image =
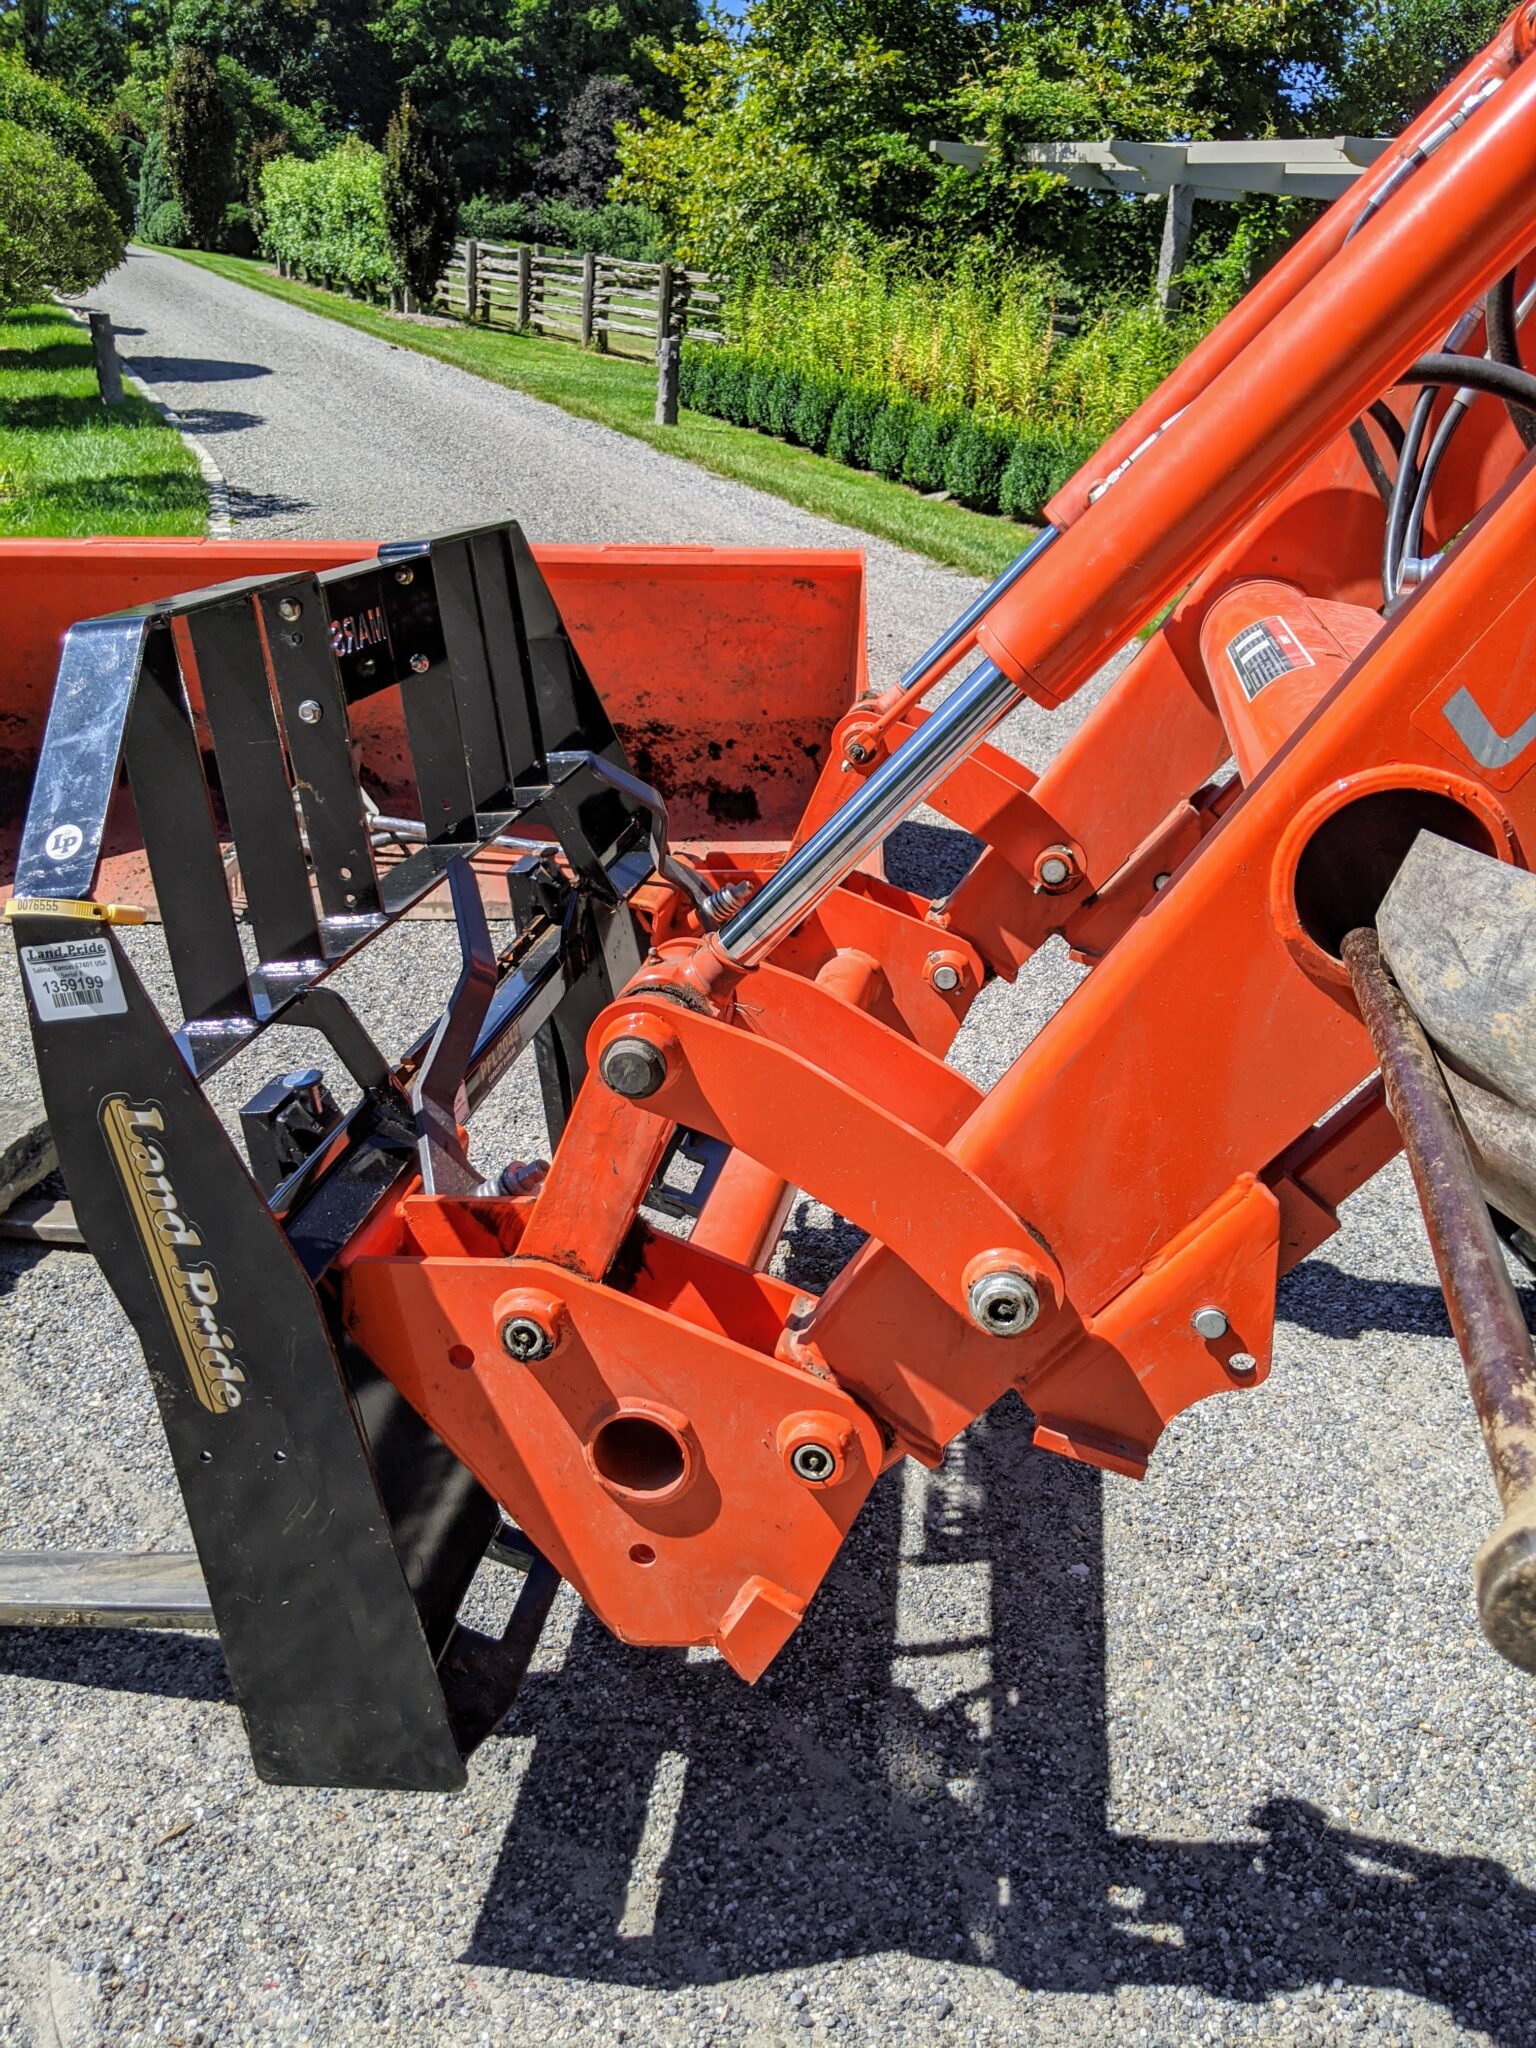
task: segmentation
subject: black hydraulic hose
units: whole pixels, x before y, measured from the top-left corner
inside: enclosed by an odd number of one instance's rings
[[[1459,392],[1453,399],[1438,423],[1422,464],[1401,552],[1404,561],[1417,555],[1421,547],[1424,524],[1435,477],[1448,447],[1470,407],[1467,399]]]
[[[1365,416],[1350,425],[1349,434],[1364,467],[1385,506],[1391,505],[1393,481],[1365,427]],[[1374,421],[1387,441],[1395,457],[1401,458],[1404,440],[1402,428],[1396,417],[1382,401],[1374,401],[1366,414]]]
[[[1396,416],[1382,400],[1373,402],[1369,409],[1370,416],[1380,428],[1396,456],[1401,456],[1404,444],[1403,429]]]
[[[1419,478],[1418,453],[1435,400],[1435,390],[1422,391],[1415,403],[1408,422],[1388,510],[1383,572],[1384,595],[1389,602],[1396,596],[1400,585],[1403,548]],[[1462,363],[1471,359],[1454,356],[1434,359]],[[1403,381],[1415,381],[1410,371]]]
[[[1490,289],[1484,301],[1488,354],[1496,363],[1518,370],[1524,369],[1519,347],[1515,273],[1512,269]],[[1511,420],[1525,447],[1536,445],[1536,413],[1506,397],[1505,404]]]
[[[1349,434],[1365,470],[1384,505],[1390,507],[1392,494],[1392,480],[1366,430],[1362,420],[1356,420],[1350,424]]]
[[[1487,358],[1449,353],[1434,353],[1422,357],[1403,373],[1402,382],[1427,386],[1449,386],[1485,392],[1536,411],[1536,375],[1514,366]]]

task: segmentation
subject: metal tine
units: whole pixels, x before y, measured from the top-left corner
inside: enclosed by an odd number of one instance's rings
[[[191,611],[181,622],[199,682],[215,746],[225,804],[259,956],[263,964],[318,961],[323,949],[257,617],[247,595]]]
[[[545,780],[544,749],[538,722],[529,657],[518,604],[506,531],[499,528],[469,535],[468,544],[490,676],[511,786]]]
[[[312,867],[325,918],[340,920],[349,938],[359,919],[383,914],[361,789],[352,763],[346,703],[329,637],[328,614],[314,577],[296,577],[264,586],[254,593],[282,717],[289,759],[303,809]]]
[[[513,777],[505,749],[491,677],[487,640],[478,602],[469,540],[460,538],[430,544],[430,561],[473,804],[477,811],[510,806]]]
[[[545,755],[574,750],[600,754],[622,768],[627,758],[613,730],[599,695],[586,672],[520,526],[510,521],[506,531],[529,658],[531,682]]]
[[[435,576],[426,579],[404,551],[389,550],[384,558],[394,565],[395,592],[391,596],[391,635],[404,718],[424,825],[429,842],[461,843],[476,836],[475,800],[456,690],[446,648],[444,609]],[[435,561],[438,543],[429,543],[426,558]]]
[[[459,1135],[458,1105],[473,1052],[497,990],[498,967],[478,884],[466,859],[458,855],[449,863],[448,878],[461,949],[461,973],[408,1092],[416,1120],[423,1189],[428,1193],[470,1194],[479,1183]]]
[[[67,632],[17,862],[15,893],[18,897],[85,898],[94,886],[106,824],[153,618],[147,610],[82,622]]]
[[[254,1027],[254,1009],[222,855],[191,712],[168,619],[158,622],[146,639],[140,676],[126,735],[124,758],[186,1024],[225,1024],[242,1033]]]

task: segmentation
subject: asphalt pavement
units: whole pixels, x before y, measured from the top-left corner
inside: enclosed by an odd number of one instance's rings
[[[1023,1410],[1007,1403],[956,1443],[941,1470],[887,1476],[785,1656],[749,1691],[715,1657],[635,1651],[614,1642],[566,1593],[516,1711],[455,1798],[278,1790],[256,1781],[213,1641],[0,1631],[0,2039],[64,2048],[114,2043],[231,2044],[907,2044],[1463,2043],[1536,2041],[1536,1695],[1481,1643],[1472,1602],[1470,1559],[1494,1520],[1493,1492],[1410,1190],[1396,1167],[1347,1204],[1343,1231],[1282,1284],[1274,1371],[1263,1388],[1206,1402],[1173,1424],[1141,1485],[1033,1452]],[[535,539],[868,545],[873,672],[883,681],[921,648],[975,585],[593,426],[165,258],[138,254],[102,289],[130,366],[188,419],[231,480],[236,520],[272,533],[384,536],[515,514]],[[136,1344],[87,1258],[0,1247],[0,1544],[174,1546],[186,1533]],[[1049,948],[1015,987],[986,990],[955,1051],[975,1079],[992,1081],[1073,986],[1066,960]],[[400,1043],[453,974],[448,931],[415,925],[361,999],[380,1035]],[[964,849],[930,819],[903,829],[891,851],[896,878],[937,890]],[[802,1201],[780,1259],[798,1277],[824,1269],[836,1219]],[[0,981],[0,1062],[26,1067],[20,997],[9,967]],[[1009,741],[1038,766],[1066,724],[1030,711],[1009,724]],[[526,1144],[538,1110],[519,1079],[486,1143]],[[134,939],[151,979],[158,973],[153,933]]]

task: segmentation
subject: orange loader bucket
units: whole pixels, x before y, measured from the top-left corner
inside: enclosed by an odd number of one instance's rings
[[[866,688],[863,556],[859,551],[617,546],[552,546],[533,550],[573,639],[639,774],[667,798],[674,842],[710,865],[762,869],[782,858],[814,788],[833,727]],[[374,542],[112,539],[0,542],[0,617],[6,622],[0,672],[0,901],[9,893],[19,835],[65,633],[75,623],[185,592],[257,576],[325,569],[371,555]],[[407,801],[396,767],[404,752],[396,695],[382,693],[361,729],[364,773],[386,806]],[[152,904],[148,875],[127,818],[113,835],[103,887],[127,901]]]

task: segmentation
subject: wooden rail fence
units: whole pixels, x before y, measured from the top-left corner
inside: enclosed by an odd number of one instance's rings
[[[523,329],[569,339],[606,351],[613,336],[648,342],[652,352],[664,335],[709,342],[721,341],[722,294],[719,279],[674,263],[651,263],[553,252],[536,245],[459,240],[437,290],[437,304],[443,309],[495,327]]]

